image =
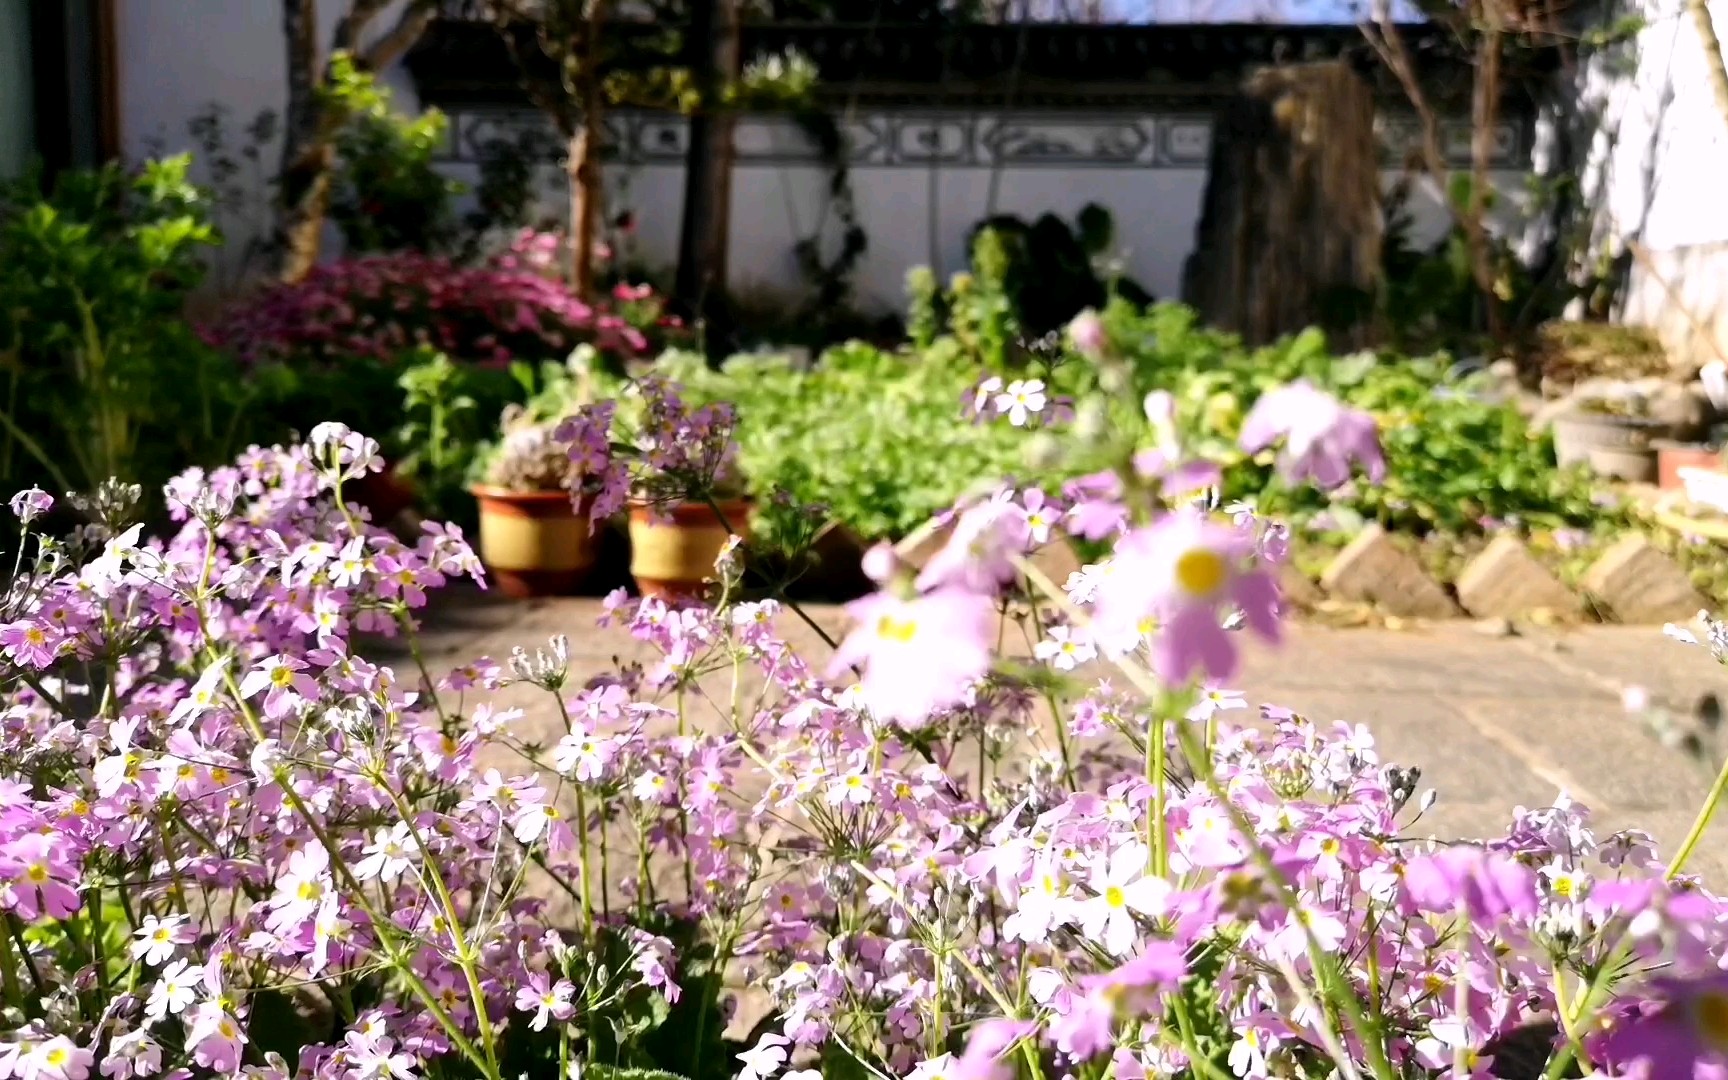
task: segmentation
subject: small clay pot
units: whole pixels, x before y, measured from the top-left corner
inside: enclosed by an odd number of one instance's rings
[[[1668,440],[1658,440],[1653,443],[1657,457],[1657,484],[1662,491],[1680,491],[1686,486],[1678,470],[1684,468],[1694,468],[1717,472],[1725,471],[1722,448],[1695,443],[1685,443]]]
[[[503,592],[514,599],[573,594],[595,562],[596,546],[587,516],[578,513],[567,491],[520,491],[479,485],[471,489],[480,504],[480,558]]]
[[[631,572],[643,596],[664,599],[700,599],[713,575],[716,560],[731,535],[747,537],[751,500],[739,498],[717,502],[719,512],[709,503],[683,502],[668,505],[632,504],[630,508]]]
[[[1653,419],[1574,411],[1556,417],[1552,426],[1557,462],[1563,466],[1588,462],[1599,472],[1598,459],[1607,467],[1627,468],[1643,455],[1649,455],[1651,479],[1654,475],[1653,454],[1650,449],[1654,440],[1672,437],[1671,425]],[[1619,458],[1623,454],[1632,456],[1624,461]]]

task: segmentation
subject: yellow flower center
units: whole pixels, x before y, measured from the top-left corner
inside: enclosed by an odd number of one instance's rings
[[[1338,855],[1341,849],[1341,843],[1336,837],[1328,837],[1321,843],[1321,850],[1323,854],[1330,857]]]
[[[1209,597],[1219,589],[1226,577],[1226,567],[1223,559],[1216,552],[1203,548],[1196,548],[1184,552],[1177,560],[1175,566],[1175,579],[1177,584],[1185,593],[1197,598]]]
[[[1697,1029],[1707,1045],[1718,1051],[1728,1050],[1728,992],[1714,990],[1705,992],[1698,997],[1693,1006],[1693,1013]]]
[[[42,863],[33,863],[26,869],[26,878],[32,885],[40,885],[47,882],[50,876],[46,865]]]
[[[293,678],[293,670],[284,665],[274,668],[271,673],[271,683],[278,688],[286,688],[291,685]]]
[[[46,643],[46,634],[39,628],[31,627],[25,631],[25,639],[31,646],[40,646]]]
[[[916,636],[917,624],[912,620],[900,620],[885,614],[879,620],[876,628],[877,634],[880,638],[902,644],[908,643]]]
[[[1104,892],[1104,899],[1109,907],[1118,908],[1125,906],[1125,892],[1119,887],[1113,885],[1106,888]]]
[[[57,1046],[47,1052],[45,1056],[46,1061],[51,1067],[59,1068],[65,1065],[70,1057],[66,1048]]]

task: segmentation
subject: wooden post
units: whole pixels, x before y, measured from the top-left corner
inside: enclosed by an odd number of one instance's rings
[[[696,80],[703,94],[702,106],[690,119],[685,188],[674,296],[685,310],[712,323],[726,290],[734,114],[720,99],[725,86],[737,78],[739,70],[739,26],[735,0],[696,0],[690,31]]]
[[[1373,336],[1369,314],[1380,283],[1382,231],[1378,145],[1374,131],[1374,105],[1369,87],[1346,63],[1326,62],[1265,68],[1251,75],[1241,91],[1221,108],[1213,126],[1210,167],[1195,249],[1184,270],[1183,296],[1211,324],[1239,333],[1250,344],[1262,344],[1320,322],[1353,324],[1332,326],[1334,343],[1347,348],[1367,345]],[[1347,307],[1359,317],[1338,319],[1339,308]]]

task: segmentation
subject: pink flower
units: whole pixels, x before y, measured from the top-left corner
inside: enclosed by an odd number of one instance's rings
[[[575,988],[568,980],[560,979],[554,984],[547,973],[536,971],[529,975],[528,984],[518,990],[515,999],[515,1007],[518,1011],[535,1013],[529,1027],[536,1031],[544,1030],[550,1020],[564,1021],[570,1018],[575,1011],[572,999]]]
[[[1068,339],[1076,351],[1089,358],[1096,359],[1103,355],[1109,344],[1108,332],[1099,314],[1089,307],[1074,317],[1067,329]]]
[[[261,692],[265,693],[263,708],[265,716],[275,719],[292,713],[305,701],[315,701],[320,693],[317,681],[304,673],[309,666],[302,661],[285,655],[275,655],[263,661],[247,674],[240,687],[241,697],[251,699]]]
[[[1222,608],[1229,603],[1241,607],[1249,626],[1270,642],[1279,640],[1276,587],[1267,573],[1249,566],[1253,538],[1233,527],[1214,523],[1196,510],[1178,510],[1121,540],[1105,587],[1100,588],[1094,609],[1099,637],[1119,639],[1137,632],[1151,635],[1153,669],[1169,684],[1183,684],[1196,674],[1222,682],[1234,677],[1238,659],[1236,649],[1220,622]]]
[[[1243,450],[1254,454],[1282,438],[1286,441],[1278,463],[1281,471],[1291,484],[1311,479],[1325,490],[1340,487],[1350,478],[1351,463],[1360,464],[1372,481],[1383,479],[1385,468],[1375,421],[1369,414],[1345,407],[1331,396],[1302,379],[1264,393],[1246,416],[1239,438]]]
[[[1538,909],[1536,878],[1530,870],[1507,855],[1490,852],[1475,846],[1448,847],[1432,855],[1413,859],[1406,865],[1403,876],[1410,896],[1420,909],[1438,913],[1451,913],[1462,907],[1477,921],[1495,920],[1507,915],[1523,918],[1534,918]]]
[[[22,666],[40,670],[52,664],[58,654],[61,637],[52,628],[43,626],[33,620],[25,619],[0,627],[0,647],[10,659]]]
[[[68,839],[59,835],[31,832],[18,837],[0,849],[0,873],[7,881],[0,903],[30,921],[44,914],[53,918],[64,918],[79,910],[81,901],[75,887],[78,881],[78,871],[67,858]]]
[[[969,683],[987,672],[991,659],[989,639],[993,608],[989,599],[967,590],[944,588],[909,600],[880,592],[851,603],[846,611],[856,624],[835,655],[828,674],[833,677],[851,666],[863,664],[862,690],[865,703],[876,719],[908,725],[919,725],[934,712],[961,702]]]

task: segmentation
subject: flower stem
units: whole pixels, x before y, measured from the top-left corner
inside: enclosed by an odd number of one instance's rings
[[[1724,797],[1728,792],[1728,759],[1725,760],[1690,830],[1665,875],[1670,882],[1681,873],[1697,847],[1715,816]]]
[[[1146,756],[1147,781],[1152,785],[1152,798],[1149,805],[1147,826],[1153,855],[1153,873],[1161,879],[1168,877],[1169,865],[1166,793],[1166,718],[1162,707],[1154,709],[1148,733]]]

